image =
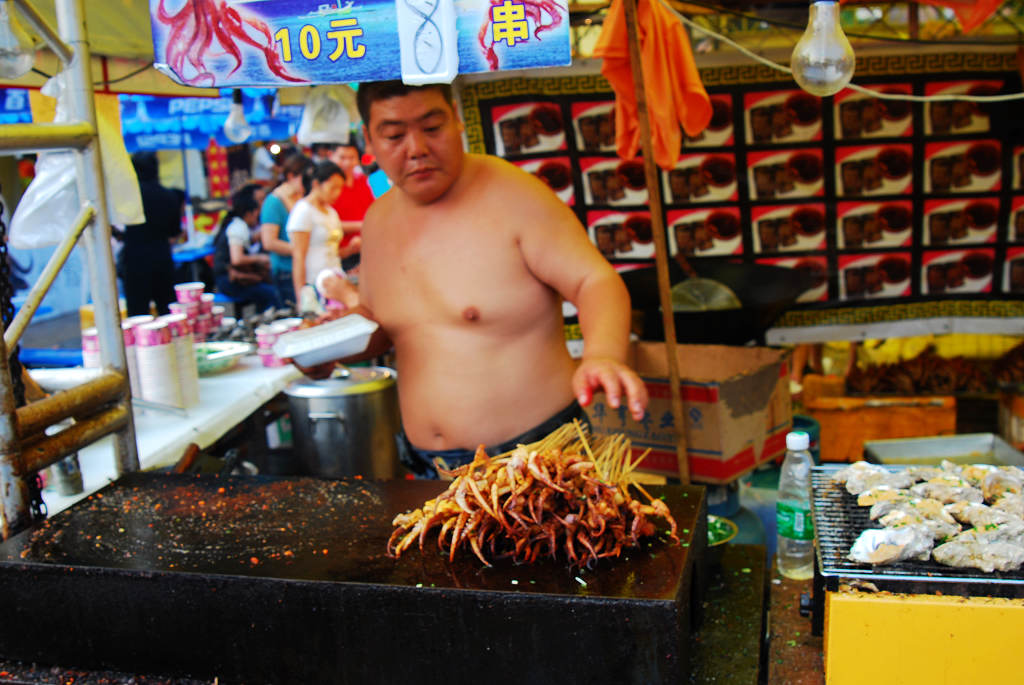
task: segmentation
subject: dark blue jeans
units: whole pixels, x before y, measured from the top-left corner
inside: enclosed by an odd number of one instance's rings
[[[439,478],[433,460],[439,457],[451,468],[470,463],[475,456],[475,449],[423,450],[411,445],[403,430],[396,437],[400,461],[420,478],[429,479]],[[488,455],[493,456],[513,450],[518,444],[528,444],[540,440],[564,424],[577,420],[589,427],[590,423],[586,413],[575,399],[571,404],[540,424],[503,443],[485,448]]]
[[[217,290],[233,299],[240,304],[250,302],[254,303],[260,313],[271,307],[281,307],[281,301],[276,287],[268,283],[259,283],[252,285],[241,285],[234,283],[226,276],[221,275],[216,280]]]

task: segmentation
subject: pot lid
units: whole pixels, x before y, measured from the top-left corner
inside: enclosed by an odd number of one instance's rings
[[[290,384],[284,391],[287,396],[306,398],[324,398],[363,394],[380,391],[395,384],[396,380],[396,372],[392,369],[384,367],[349,367],[337,369],[328,379],[316,380],[305,377]]]

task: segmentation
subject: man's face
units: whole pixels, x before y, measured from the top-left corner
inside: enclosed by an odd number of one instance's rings
[[[373,102],[365,129],[365,136],[381,168],[390,180],[417,203],[424,204],[437,200],[451,187],[461,173],[464,155],[461,138],[462,125],[453,108],[437,89],[425,89]]]
[[[357,149],[353,147],[343,145],[335,148],[329,159],[336,164],[345,172],[346,178],[351,178],[352,173],[359,163],[359,155]]]

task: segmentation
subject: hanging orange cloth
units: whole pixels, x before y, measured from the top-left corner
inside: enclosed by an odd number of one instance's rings
[[[646,96],[651,122],[654,161],[665,170],[673,168],[679,159],[682,142],[682,130],[694,137],[705,129],[712,116],[710,100],[699,76],[687,34],[681,23],[657,0],[638,0],[637,20]],[[640,145],[634,84],[630,64],[627,28],[622,0],[612,0],[593,54],[603,58],[602,74],[607,78],[616,94],[615,117],[617,154],[623,159],[633,159],[637,154]]]
[[[960,24],[962,32],[966,34],[971,32],[980,26],[1003,4],[1003,0],[917,0],[926,4],[948,7],[953,9]]]

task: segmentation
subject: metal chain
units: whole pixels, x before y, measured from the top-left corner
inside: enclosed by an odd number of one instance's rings
[[[14,319],[15,309],[13,301],[14,289],[7,240],[7,228],[3,218],[4,204],[0,196],[0,317],[3,323],[3,330],[6,331]],[[41,496],[42,478],[38,472],[25,477],[28,488],[30,513],[34,521],[46,519],[46,506]],[[16,346],[10,353],[9,365],[11,376],[12,389],[16,406],[25,406],[25,388],[22,376],[22,367],[18,358],[20,346]]]

